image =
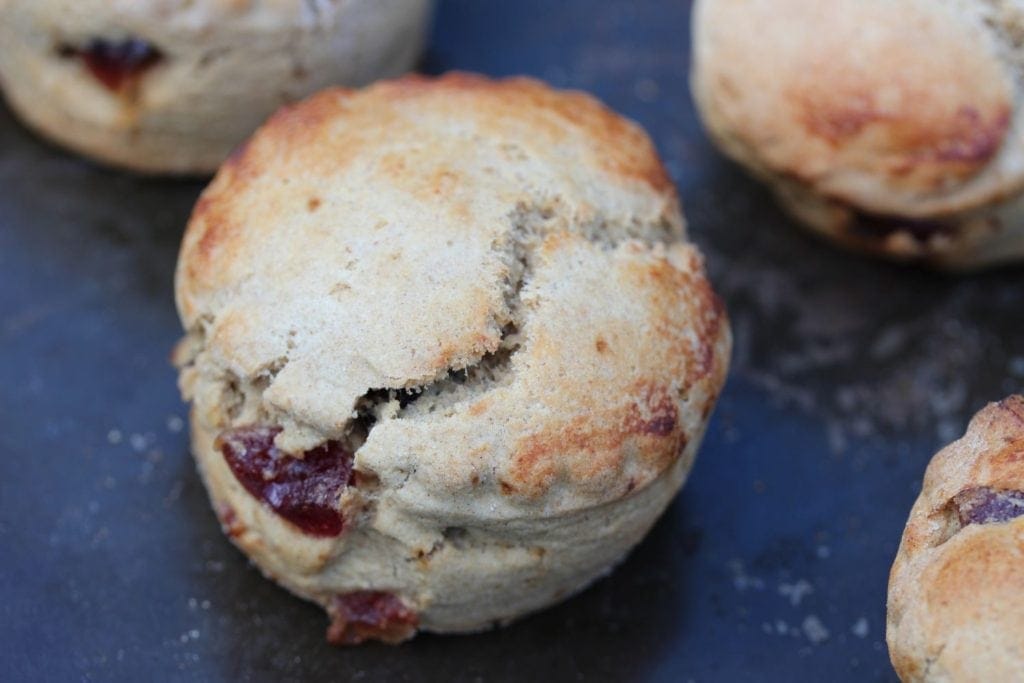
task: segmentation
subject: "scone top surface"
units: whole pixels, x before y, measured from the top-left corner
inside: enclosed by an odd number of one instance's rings
[[[1020,143],[1005,144],[1016,140],[1014,63],[1007,24],[1020,22],[1024,13],[997,3],[920,0],[701,0],[695,15],[695,90],[710,127],[732,154],[763,172],[788,176],[833,199],[876,212],[924,216],[978,205],[1019,189],[1024,182]]]
[[[973,418],[965,436],[937,454],[927,469],[921,495],[912,510],[890,578],[887,637],[893,662],[903,681],[1004,681],[1024,679],[1024,482],[1024,397],[1014,396],[984,408]]]
[[[457,506],[469,516],[516,517],[524,504],[554,513],[614,500],[655,480],[699,434],[724,379],[730,337],[721,306],[706,282],[697,250],[686,244],[677,196],[645,134],[586,95],[554,91],[529,79],[494,80],[453,74],[437,80],[407,78],[354,92],[332,89],[277,114],[223,168],[198,203],[183,243],[177,276],[178,308],[199,356],[192,365],[198,384],[246,383],[260,388],[259,406],[245,418],[226,416],[213,399],[194,389],[198,417],[212,430],[254,419],[282,426],[277,445],[293,453],[350,433],[358,407],[383,390],[396,390],[356,454],[356,469],[371,472],[409,505],[425,510]]]

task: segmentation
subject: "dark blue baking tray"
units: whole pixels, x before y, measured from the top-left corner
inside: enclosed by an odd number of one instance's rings
[[[333,649],[325,644],[323,614],[264,580],[221,535],[188,455],[184,415],[167,355],[180,332],[172,301],[172,275],[180,234],[202,183],[146,179],[97,167],[43,143],[0,111],[0,681],[94,681],[401,681],[628,680],[681,681],[894,681],[883,640],[887,572],[926,463],[936,446],[960,434],[970,414],[988,401],[1021,389],[1024,378],[1024,338],[1019,316],[1024,289],[1020,268],[959,279],[848,256],[802,234],[777,210],[767,193],[716,153],[699,126],[687,89],[689,2],[667,0],[565,1],[442,0],[424,70],[465,69],[495,75],[532,74],[560,86],[588,89],[651,131],[685,202],[692,234],[707,254],[713,281],[728,305],[736,336],[733,371],[690,481],[650,536],[615,573],[573,600],[499,631],[466,637],[422,636],[404,646]]]

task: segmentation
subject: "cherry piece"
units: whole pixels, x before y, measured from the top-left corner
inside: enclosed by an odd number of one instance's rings
[[[392,593],[377,591],[356,591],[334,597],[328,608],[328,612],[332,620],[327,632],[327,641],[336,645],[355,645],[371,639],[393,644],[404,641],[415,635],[418,622],[417,614]]]
[[[85,48],[66,48],[61,51],[61,55],[79,57],[90,73],[108,89],[115,92],[121,92],[137,81],[142,74],[161,60],[162,56],[156,48],[141,39],[130,38],[117,42],[94,38]]]
[[[279,450],[274,444],[274,438],[281,430],[277,427],[263,427],[253,426],[227,431],[218,438],[218,446],[235,476],[248,492],[262,501],[279,515],[309,535],[325,537],[340,535],[344,527],[344,520],[339,508],[339,497],[342,490],[354,483],[352,454],[338,442],[332,441],[306,452],[300,457],[291,456]]]
[[[961,525],[998,523],[1008,521],[1020,516],[1024,515],[1024,491],[994,489],[987,487],[975,487],[962,490],[953,497],[953,503],[956,508]]]

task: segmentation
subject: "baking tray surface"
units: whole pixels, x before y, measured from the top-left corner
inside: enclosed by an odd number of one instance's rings
[[[167,355],[180,333],[171,289],[179,236],[203,183],[142,178],[94,166],[38,140],[0,107],[0,498],[0,680],[133,681],[523,680],[786,681],[895,681],[884,646],[884,604],[888,570],[927,461],[937,447],[961,433],[970,415],[985,403],[1021,389],[1024,382],[1024,337],[1019,317],[1024,285],[1019,267],[959,279],[849,256],[803,234],[777,209],[767,192],[716,153],[699,126],[687,89],[689,3],[660,0],[481,2],[477,0],[441,0],[425,71],[464,69],[497,76],[524,73],[592,92],[650,130],[682,195],[692,235],[706,253],[712,280],[727,304],[736,337],[733,370],[688,485],[650,535],[611,576],[570,601],[498,631],[465,637],[422,636],[400,647],[333,648],[324,643],[324,615],[262,578],[222,536],[188,455],[185,416]]]

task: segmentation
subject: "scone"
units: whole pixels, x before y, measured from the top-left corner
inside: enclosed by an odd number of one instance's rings
[[[913,508],[890,576],[887,638],[893,663],[903,682],[971,682],[1024,681],[1024,397],[1014,396],[982,409],[973,419],[964,437],[936,454],[926,473],[922,492]]]
[[[11,107],[27,124],[61,144],[101,161],[142,171],[168,173],[210,173],[276,108],[332,84],[356,86],[407,71],[419,55],[433,0],[89,0],[0,0],[0,84]]]
[[[678,198],[647,135],[585,94],[557,91],[530,79],[491,80],[467,74],[432,79],[409,77],[356,92],[333,88],[277,113],[224,165],[198,202],[184,238],[177,271],[177,304],[187,334],[175,353],[184,396],[191,401],[192,451],[227,534],[269,577],[329,610],[333,643],[405,639],[416,631],[463,632],[484,629],[566,598],[609,571],[644,536],[686,478],[726,372],[730,341],[727,319],[707,280],[698,250],[686,241]]]
[[[954,0],[697,0],[694,8],[692,89],[706,127],[725,152],[769,184],[785,207],[803,224],[836,242],[861,251],[953,269],[975,268],[1024,257],[1024,108],[1021,104],[1024,73],[1024,3],[1019,0],[960,1]]]

